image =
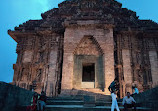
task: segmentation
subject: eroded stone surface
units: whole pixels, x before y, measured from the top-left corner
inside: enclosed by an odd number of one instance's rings
[[[59,4],[59,8],[52,9],[42,14],[42,20],[30,20],[16,27],[14,31],[9,30],[8,33],[17,43],[17,52],[18,56],[16,64],[14,64],[14,74],[13,83],[23,88],[30,89],[33,87],[37,92],[46,91],[48,96],[56,96],[62,92],[62,94],[70,94],[74,88],[78,90],[82,90],[81,86],[82,78],[82,71],[83,63],[95,63],[95,88],[99,88],[104,91],[105,94],[110,94],[108,87],[115,77],[119,79],[120,96],[123,97],[128,87],[128,91],[132,92],[132,85],[136,84],[139,90],[142,91],[157,86],[157,81],[158,75],[157,66],[158,38],[158,24],[150,20],[140,20],[133,11],[123,8],[121,4],[113,0],[67,0]]]

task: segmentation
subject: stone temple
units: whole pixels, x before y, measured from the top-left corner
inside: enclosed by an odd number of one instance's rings
[[[16,51],[18,55],[16,64],[13,65],[14,73],[13,84],[26,89],[34,88],[36,92],[46,91],[47,96],[67,95],[78,94],[78,91],[92,91],[95,93],[103,93],[107,95],[110,94],[108,87],[115,77],[119,79],[119,90],[120,97],[123,97],[127,91],[132,92],[132,86],[136,84],[138,88],[141,92],[158,85],[158,24],[150,20],[140,20],[135,12],[122,7],[122,4],[114,0],[66,0],[58,5],[59,8],[54,8],[42,14],[42,20],[30,20],[16,27],[14,31],[9,30],[8,33],[17,43],[17,47]]]

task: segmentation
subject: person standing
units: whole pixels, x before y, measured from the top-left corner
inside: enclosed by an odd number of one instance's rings
[[[118,79],[117,81],[116,77],[113,82],[112,82],[108,88],[111,93],[112,93],[117,90]]]
[[[134,110],[136,111],[136,102],[133,97],[130,96],[130,92],[127,92],[127,97],[126,95],[123,99],[123,102],[122,103],[124,107],[124,111],[128,111],[128,108],[130,108],[134,107]]]
[[[117,111],[120,111],[118,105],[117,101],[116,97],[117,99],[116,91],[112,92],[114,93],[111,93],[112,100],[111,111],[114,111],[115,108]]]

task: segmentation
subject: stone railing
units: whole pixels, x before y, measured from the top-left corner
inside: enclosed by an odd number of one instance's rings
[[[32,92],[21,88],[7,83],[1,82],[0,83],[0,110],[3,111],[16,111],[19,105],[20,106],[26,106],[31,104],[31,99],[33,94]]]

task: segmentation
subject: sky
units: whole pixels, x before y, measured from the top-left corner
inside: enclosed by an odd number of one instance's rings
[[[13,64],[17,63],[16,62],[17,57],[16,50],[16,42],[8,35],[7,30],[9,29],[14,30],[14,27],[25,22],[29,20],[40,19],[41,19],[41,13],[43,13],[53,8],[57,8],[59,3],[60,3],[65,0],[3,0],[0,4],[0,51],[0,81],[8,82],[6,83],[12,82],[14,73],[13,68]],[[149,19],[154,21],[158,23],[158,0],[116,0],[123,4],[122,6],[123,8],[127,8],[136,12],[140,19]]]

